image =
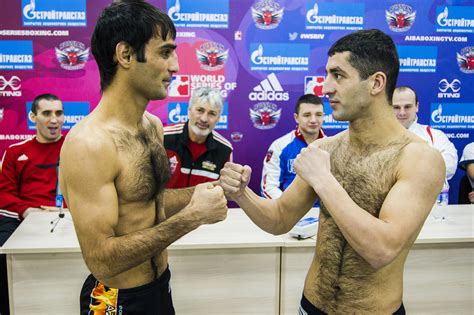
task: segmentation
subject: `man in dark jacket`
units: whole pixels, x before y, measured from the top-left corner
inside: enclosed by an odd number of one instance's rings
[[[193,90],[189,104],[188,113],[188,122],[164,127],[164,143],[167,153],[172,176],[167,185],[167,188],[180,188],[194,186],[200,183],[214,181],[218,179],[220,170],[222,169],[225,163],[232,160],[232,145],[221,135],[213,130],[220,118],[223,107],[223,100],[218,89],[205,87]]]

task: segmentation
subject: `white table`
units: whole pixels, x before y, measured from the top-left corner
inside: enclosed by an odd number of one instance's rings
[[[240,209],[231,209],[226,220],[217,224],[203,226],[185,236],[172,245],[169,250],[174,304],[178,314],[295,314],[302,292],[304,279],[314,253],[315,239],[310,239],[299,241],[287,235],[274,236],[262,231],[251,222]],[[50,234],[50,220],[56,217],[57,213],[32,213],[20,226],[0,251],[7,254],[12,309],[15,315],[24,314],[30,315],[55,313],[78,314],[78,304],[80,288],[88,272],[83,261],[72,223],[68,214],[59,224],[55,232]],[[408,257],[405,269],[404,302],[409,314],[471,314],[474,307],[473,274],[474,252],[473,220],[474,216],[474,205],[461,206],[453,205],[446,208],[446,221],[435,221],[429,217]],[[317,210],[312,210],[308,215],[317,215]]]
[[[169,249],[169,260],[172,277],[173,298],[177,314],[279,314],[280,249],[283,243],[281,239],[260,230],[238,209],[231,209],[226,220],[217,224],[202,226],[174,243]],[[50,233],[50,221],[57,217],[57,213],[45,213],[30,214],[0,250],[7,255],[9,279],[10,303],[13,315],[55,314],[79,314],[79,294],[84,280],[89,273],[83,261],[79,246],[69,214],[59,224],[54,233]]]

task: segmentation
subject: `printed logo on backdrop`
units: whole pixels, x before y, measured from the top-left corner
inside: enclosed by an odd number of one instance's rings
[[[325,76],[305,76],[304,81],[305,79],[304,88],[305,94],[313,94],[319,97],[323,97],[324,95],[322,91],[323,89],[323,85],[325,80]]]
[[[417,72],[428,73],[435,73],[437,68],[438,46],[397,46],[397,49],[400,61],[400,72],[412,72],[419,73]]]
[[[4,76],[0,76],[0,96],[7,97],[20,97],[22,96],[21,85],[21,80],[18,76],[15,75],[8,78]]]
[[[445,129],[474,129],[474,103],[431,103],[431,118],[430,125],[436,128]]]
[[[202,87],[207,87],[219,89],[222,97],[226,98],[231,91],[235,90],[237,86],[237,82],[225,82],[226,79],[224,75],[203,75],[196,74],[190,75],[191,81],[191,90]]]
[[[252,43],[250,45],[251,56],[250,61],[250,69],[254,71],[308,71],[309,62],[310,46],[306,44],[271,43],[264,43],[260,44]]]
[[[251,9],[252,17],[255,23],[255,27],[265,30],[269,30],[278,27],[283,17],[284,9],[276,2],[272,0],[259,0]]]
[[[459,67],[460,71],[467,74],[471,74],[474,73],[474,46],[469,46],[471,47],[463,47],[459,53],[457,53],[457,60]]]
[[[55,1],[47,0],[22,0],[22,18],[23,26],[47,26],[45,27],[56,26],[83,27],[87,26],[86,9],[86,0],[53,0]]]
[[[461,89],[461,81],[458,79],[453,79],[450,83],[446,78],[439,80],[438,87],[439,91],[438,96],[438,98],[460,98],[461,94],[459,92]]]
[[[286,91],[284,91],[280,83],[275,74],[276,73],[272,73],[267,76],[267,78],[261,81],[258,85],[254,87],[252,92],[250,92],[249,96],[249,100],[254,101],[285,101],[289,100],[289,93]]]
[[[253,123],[254,127],[261,130],[265,130],[274,128],[277,124],[281,116],[281,109],[276,104],[269,102],[261,102],[254,105],[253,108],[249,108],[250,119]]]
[[[229,0],[167,0],[167,10],[168,14],[173,21],[176,27],[208,28],[228,28],[229,14]]]
[[[80,42],[76,41],[65,41],[58,46],[60,47],[55,47],[55,51],[56,57],[60,65],[60,67],[66,70],[79,70],[84,68],[89,56],[89,48],[86,49],[84,44]]]
[[[388,10],[385,11],[385,17],[389,27],[389,29],[395,32],[404,32],[409,30],[412,26],[415,21],[416,13],[411,6],[404,4],[396,4],[391,6]]]
[[[34,70],[33,53],[33,46],[32,41],[24,40],[4,40],[0,42],[0,70]]]
[[[188,31],[184,32],[185,31],[177,31],[176,34],[176,38],[195,38],[196,36],[196,32],[192,32]]]
[[[63,102],[64,113],[65,117],[65,122],[63,126],[63,130],[68,130],[72,128],[75,124],[81,120],[87,115],[89,114],[90,109],[89,102]],[[29,117],[29,113],[31,110],[32,102],[27,102],[26,107],[26,113],[28,118],[27,123],[28,121],[28,130],[36,130],[35,124],[31,121]]]
[[[168,96],[171,97],[189,97],[190,93],[190,82],[189,75],[172,75],[172,80],[168,88]]]
[[[196,53],[197,59],[200,64],[201,68],[208,71],[217,71],[223,69],[226,62],[228,58],[228,49],[225,49],[225,46],[219,43],[210,41],[212,42],[206,42],[201,45],[198,50],[196,48]]]
[[[168,102],[168,115],[167,124],[175,124],[185,122],[188,120],[188,102]],[[218,122],[215,127],[215,129],[228,129],[228,103],[224,102],[223,110],[220,117]]]
[[[234,142],[240,142],[243,138],[243,133],[238,131],[235,131],[231,133],[231,140]]]
[[[436,23],[436,32],[442,32],[465,33],[474,33],[474,6],[436,6]]]
[[[362,30],[364,26],[365,5],[361,3],[357,4],[352,4],[346,3],[342,4],[332,3],[318,3],[314,1],[307,1],[306,6],[306,14],[305,25],[307,30],[326,30],[330,31],[335,30],[349,30],[353,31],[358,30]]]
[[[332,109],[329,103],[330,102],[323,102],[324,112],[325,114],[323,120],[323,127],[326,131],[326,129],[330,129],[343,130],[348,128],[349,124],[347,121],[339,121],[335,119],[334,118],[332,114]]]
[[[239,31],[235,31],[234,34],[234,40],[238,41],[242,40],[242,31],[238,30]]]

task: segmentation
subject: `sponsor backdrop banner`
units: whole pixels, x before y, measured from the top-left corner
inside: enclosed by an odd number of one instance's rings
[[[419,121],[444,131],[455,145],[460,156],[465,145],[474,140],[474,5],[472,0],[398,1],[256,0],[151,0],[150,2],[168,13],[178,28],[177,38],[180,72],[174,77],[167,100],[151,102],[147,110],[159,117],[165,125],[186,120],[190,92],[196,87],[209,86],[219,88],[225,100],[224,114],[218,125],[219,131],[234,144],[234,161],[250,165],[254,171],[250,187],[258,193],[263,160],[268,147],[272,141],[295,127],[293,116],[294,104],[298,97],[305,93],[322,94],[328,48],[337,39],[356,30],[378,28],[390,35],[395,41],[401,60],[399,84],[413,86],[417,91],[420,102]],[[27,113],[35,96],[44,93],[55,93],[64,101],[66,117],[65,132],[97,106],[100,96],[98,70],[90,50],[90,39],[98,14],[111,0],[13,0],[4,2],[0,17],[0,155],[11,144],[27,138],[34,134],[34,128],[28,117]],[[326,115],[324,125],[327,134],[333,135],[347,128],[347,123],[333,120],[328,102],[324,98]],[[450,203],[456,203],[459,181],[464,172],[459,170],[450,182]]]

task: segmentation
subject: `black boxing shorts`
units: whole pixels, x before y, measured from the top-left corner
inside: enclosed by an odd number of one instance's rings
[[[316,307],[307,300],[303,294],[300,304],[300,306],[298,310],[298,315],[327,315],[327,314]],[[405,311],[403,303],[402,303],[399,309],[392,314],[396,315],[406,315]]]
[[[175,311],[173,306],[171,293],[170,282],[171,273],[168,267],[159,278],[152,282],[135,288],[119,289],[107,287],[95,278],[92,274],[87,277],[82,288],[80,298],[80,314],[85,315],[174,315]]]

